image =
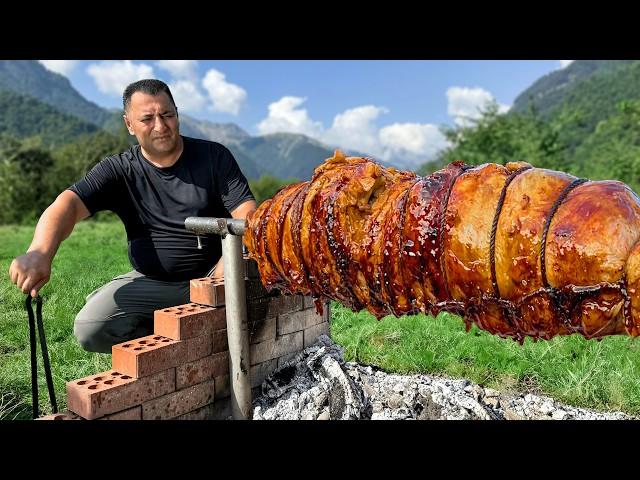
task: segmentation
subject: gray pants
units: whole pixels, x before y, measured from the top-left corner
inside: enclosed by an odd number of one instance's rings
[[[126,274],[118,276],[108,283],[89,294],[86,298],[87,302],[75,318],[74,333],[82,347],[88,351],[106,353],[111,353],[111,347],[116,344],[151,334],[153,333],[153,314],[155,310],[182,304],[189,303],[189,281],[168,282],[151,279],[134,270]]]

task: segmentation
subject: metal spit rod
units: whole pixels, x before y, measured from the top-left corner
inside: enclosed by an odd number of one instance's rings
[[[205,217],[188,217],[185,221],[185,228],[198,236],[198,244],[201,249],[199,235],[220,235],[222,239],[222,249],[224,273],[225,302],[229,356],[231,401],[233,419],[248,419],[252,417],[249,346],[248,334],[246,297],[244,277],[242,239],[246,226],[246,220],[240,219]]]

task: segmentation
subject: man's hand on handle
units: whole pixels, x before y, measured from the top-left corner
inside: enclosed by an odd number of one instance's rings
[[[50,279],[52,259],[47,255],[37,251],[32,251],[16,257],[12,262],[9,269],[9,275],[11,280],[23,293],[28,294],[35,298],[40,290]]]
[[[15,258],[10,265],[9,274],[11,280],[23,293],[28,294],[35,298],[40,290],[50,279],[52,261],[61,242],[70,235],[76,223],[88,217],[90,213],[80,198],[73,191],[65,190],[56,199],[42,214],[36,226],[32,242],[26,253]]]

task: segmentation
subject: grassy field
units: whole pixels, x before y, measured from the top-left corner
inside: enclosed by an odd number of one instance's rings
[[[523,345],[493,336],[474,328],[467,334],[460,318],[444,314],[435,319],[421,315],[401,318],[388,317],[378,322],[364,311],[356,314],[334,303],[332,311],[332,337],[344,347],[346,359],[377,365],[390,372],[407,373],[428,373],[467,378],[483,385],[501,390],[543,393],[570,404],[605,410],[619,410],[636,415],[640,413],[640,343],[627,337],[608,337],[600,341],[589,341],[577,336],[559,337],[547,342],[533,342],[527,339]],[[41,292],[45,299],[43,314],[59,407],[65,408],[65,382],[110,368],[110,355],[84,352],[73,335],[73,318],[82,306],[86,295],[116,275],[130,270],[126,252],[126,240],[123,227],[119,223],[83,222],[63,244],[54,262],[51,280]],[[25,296],[10,283],[7,273],[11,259],[25,251],[30,242],[34,227],[0,226],[0,393],[0,419],[29,419],[31,412],[31,400],[28,326],[24,303]],[[40,403],[46,413],[49,405],[43,370],[40,364]]]
[[[125,232],[123,226],[117,223],[82,222],[61,246],[54,260],[51,280],[40,292],[44,299],[43,308],[43,319],[58,405],[61,410],[66,406],[65,382],[108,369],[111,365],[110,355],[85,352],[79,345],[73,334],[73,320],[89,293],[118,274],[132,270],[127,257]],[[31,418],[31,392],[28,320],[24,305],[26,296],[10,283],[7,270],[13,258],[24,252],[30,243],[34,227],[0,226],[0,356],[0,418]],[[40,353],[38,349],[39,395],[41,408],[50,414],[48,395]]]

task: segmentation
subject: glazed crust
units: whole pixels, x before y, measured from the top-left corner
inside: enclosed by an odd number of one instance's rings
[[[380,319],[384,316],[449,311],[462,315],[468,327],[473,324],[492,333],[521,341],[527,336],[546,339],[577,332],[589,338],[615,334],[640,335],[640,202],[637,195],[622,182],[579,180],[565,173],[535,168],[523,162],[469,166],[457,161],[426,177],[383,167],[368,158],[346,157],[339,151],[317,168],[311,180],[285,187],[251,214],[244,240],[251,257],[257,261],[262,281],[267,288],[334,299],[356,311],[366,309]]]

